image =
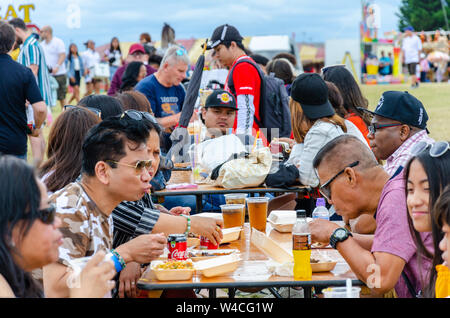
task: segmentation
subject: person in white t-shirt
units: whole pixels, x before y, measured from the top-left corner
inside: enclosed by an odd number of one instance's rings
[[[85,43],[84,43],[87,48],[87,50],[82,53],[82,57],[85,64],[86,72],[85,80],[86,84],[86,94],[83,96],[87,96],[92,94],[94,90],[95,81],[93,77],[94,68],[96,64],[100,63],[101,59],[99,53],[95,51],[95,41],[89,40]]]
[[[67,72],[65,62],[66,55],[65,50],[65,45],[63,41],[59,38],[53,36],[53,29],[49,26],[45,26],[41,28],[41,33],[40,35],[43,41],[41,43],[45,56],[46,61],[50,74],[54,77],[58,84],[57,95],[57,99],[60,103],[61,108],[63,108],[65,104],[65,100],[67,91],[67,78],[66,74]]]
[[[407,66],[409,74],[411,77],[411,87],[418,87],[419,83],[417,79],[416,72],[416,68],[419,62],[420,53],[422,50],[422,44],[420,39],[417,35],[413,33],[414,29],[410,25],[404,29],[405,34],[402,43],[402,47],[403,61]]]

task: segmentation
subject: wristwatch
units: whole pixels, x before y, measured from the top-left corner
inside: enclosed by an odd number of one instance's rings
[[[346,240],[349,236],[353,236],[350,231],[349,231],[345,228],[337,228],[332,234],[330,237],[330,246],[336,249],[336,245],[338,242],[342,242]]]

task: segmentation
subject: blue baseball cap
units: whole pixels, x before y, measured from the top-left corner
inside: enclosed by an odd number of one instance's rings
[[[414,28],[411,26],[406,26],[408,27],[404,27],[403,30],[404,31],[414,31]]]

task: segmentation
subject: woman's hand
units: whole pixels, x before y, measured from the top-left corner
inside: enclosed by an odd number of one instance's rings
[[[116,273],[113,261],[112,260],[104,261],[105,256],[105,252],[99,250],[89,261],[81,272],[79,278],[80,285],[70,289],[70,297],[75,298],[102,298],[115,286],[115,282],[112,280]]]
[[[126,266],[120,273],[119,284],[119,290],[118,290],[120,298],[125,298],[126,295],[129,298],[136,298],[137,294],[137,290],[136,285],[141,275],[141,267],[139,263],[133,262],[129,262]]]

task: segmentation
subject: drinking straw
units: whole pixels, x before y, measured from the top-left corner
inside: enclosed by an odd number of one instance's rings
[[[254,144],[252,150],[253,153],[256,147],[258,138],[259,138],[260,132],[258,129],[256,136],[255,141],[254,139]]]
[[[352,283],[351,279],[347,278],[349,279],[346,279],[346,298],[353,298],[351,297]]]

